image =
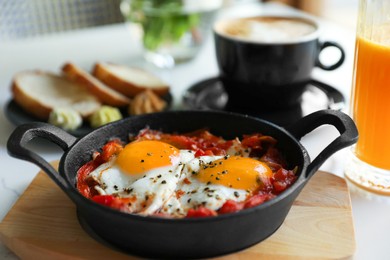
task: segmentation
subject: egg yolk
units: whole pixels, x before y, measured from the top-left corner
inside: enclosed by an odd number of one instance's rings
[[[175,158],[179,158],[180,151],[176,148],[169,144],[160,141],[150,140],[145,140],[143,141],[137,141],[127,144],[124,148],[119,154],[116,161],[117,165],[126,173],[132,175],[139,174],[152,169],[160,167],[172,165],[175,161]]]
[[[205,183],[217,184],[236,189],[248,190],[252,192],[264,186],[265,183],[269,183],[269,181],[272,176],[272,171],[267,165],[257,160],[250,158],[235,156],[224,158],[202,165],[200,170],[196,175],[199,180]]]

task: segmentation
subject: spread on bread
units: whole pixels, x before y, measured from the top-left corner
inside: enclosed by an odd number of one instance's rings
[[[122,119],[122,115],[119,110],[118,108],[109,106],[102,106],[101,108],[91,115],[90,119],[90,123],[93,128],[96,128],[111,122],[116,121]]]
[[[62,128],[65,130],[74,130],[80,127],[81,126],[83,121],[81,115],[75,110],[71,108],[67,107],[55,107],[51,112],[49,116],[49,120],[48,121],[49,123]]]
[[[11,88],[14,100],[25,112],[37,118],[70,131],[74,130],[82,125],[83,120],[88,122],[93,127],[98,127],[107,123],[118,120],[128,115],[136,115],[161,111],[167,107],[167,103],[161,97],[169,93],[169,86],[156,76],[142,69],[107,63],[98,63],[94,66],[93,73],[91,74],[72,63],[66,63],[62,68],[62,75],[37,70],[20,72],[13,79]],[[121,111],[128,111],[122,115]]]

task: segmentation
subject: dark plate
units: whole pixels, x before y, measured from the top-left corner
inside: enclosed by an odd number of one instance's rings
[[[228,111],[251,115],[262,118],[282,126],[286,126],[311,113],[323,109],[329,109],[340,110],[344,108],[345,102],[344,96],[337,89],[317,80],[311,80],[307,86],[305,91],[302,97],[302,101],[299,105],[285,109],[266,111],[251,110],[235,107],[229,103],[229,98],[219,77],[214,77],[199,82],[191,86],[184,94],[183,99],[184,107],[188,109],[207,110]]]
[[[17,126],[23,124],[33,122],[45,122],[25,112],[14,100],[10,100],[6,105],[4,110],[7,118],[10,122]],[[77,129],[72,131],[67,131],[71,134],[77,137],[81,137],[89,133],[95,129],[90,127],[89,123],[84,120],[82,126]],[[168,104],[165,110],[169,110],[172,103],[173,98],[170,92],[168,94],[162,97]],[[121,111],[123,118],[128,117],[127,108],[123,108]]]

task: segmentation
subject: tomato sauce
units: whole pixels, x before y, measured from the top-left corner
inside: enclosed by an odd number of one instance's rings
[[[273,174],[270,181],[271,186],[258,191],[244,201],[238,202],[231,200],[227,200],[219,210],[215,211],[202,206],[189,210],[186,217],[203,217],[236,212],[248,208],[254,207],[267,201],[275,197],[293,184],[297,178],[296,173],[296,167],[291,170],[286,169],[287,163],[279,150],[275,147],[277,140],[270,136],[259,133],[244,135],[239,143],[250,152],[248,157],[254,157],[268,165],[272,171]],[[185,134],[169,134],[154,130],[148,129],[144,129],[136,136],[129,141],[140,140],[159,140],[172,145],[179,149],[188,149],[195,152],[195,157],[207,155],[220,155],[224,156],[234,143],[234,140],[226,140],[212,134],[206,130],[200,130]],[[81,167],[78,172],[77,179],[77,188],[81,194],[97,203],[120,210],[122,210],[128,202],[128,199],[118,198],[112,195],[99,195],[94,188],[96,184],[91,178],[87,178],[89,173],[103,163],[107,162],[114,156],[118,155],[125,145],[118,140],[112,140],[105,144],[100,152],[95,153],[92,160]],[[165,217],[170,217],[158,212],[155,216]]]

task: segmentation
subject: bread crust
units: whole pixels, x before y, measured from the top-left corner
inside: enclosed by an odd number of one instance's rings
[[[169,86],[165,84],[158,87],[152,87],[144,85],[138,85],[135,83],[119,77],[110,71],[104,64],[100,63],[96,63],[93,69],[92,74],[108,86],[117,91],[130,98],[134,97],[138,94],[144,91],[149,89],[159,96],[165,96],[169,91]],[[138,68],[131,67],[131,69],[141,71],[145,73],[142,69]],[[150,74],[151,76],[155,77],[154,75]],[[114,66],[120,66],[119,64]]]
[[[122,94],[107,86],[102,82],[97,79],[87,72],[78,67],[72,63],[66,63],[62,68],[63,72],[67,78],[77,83],[88,90],[92,94],[95,96],[104,104],[111,106],[119,107],[128,105],[130,103],[130,99]]]
[[[18,86],[15,80],[14,80],[11,88],[15,102],[27,112],[32,115],[39,119],[46,121],[48,120],[50,113],[52,110],[52,108],[43,104],[37,100],[33,99],[26,93],[20,88]]]
[[[27,71],[21,72],[14,76],[11,85],[11,90],[13,97],[14,101],[27,113],[35,117],[40,120],[47,121],[51,112],[54,108],[54,106],[45,103],[41,100],[28,92],[34,91],[32,86],[31,89],[26,88],[26,86],[22,86],[21,80],[23,76],[43,77],[54,78],[58,80],[62,79],[67,80],[67,79],[52,73],[37,70],[35,71]],[[101,103],[97,99],[97,98],[90,94],[90,97],[87,101],[90,106],[87,110],[78,111],[83,118],[87,118],[101,106]],[[51,88],[50,84],[47,88]],[[75,100],[80,97],[75,98]],[[71,102],[68,104],[71,105]]]

